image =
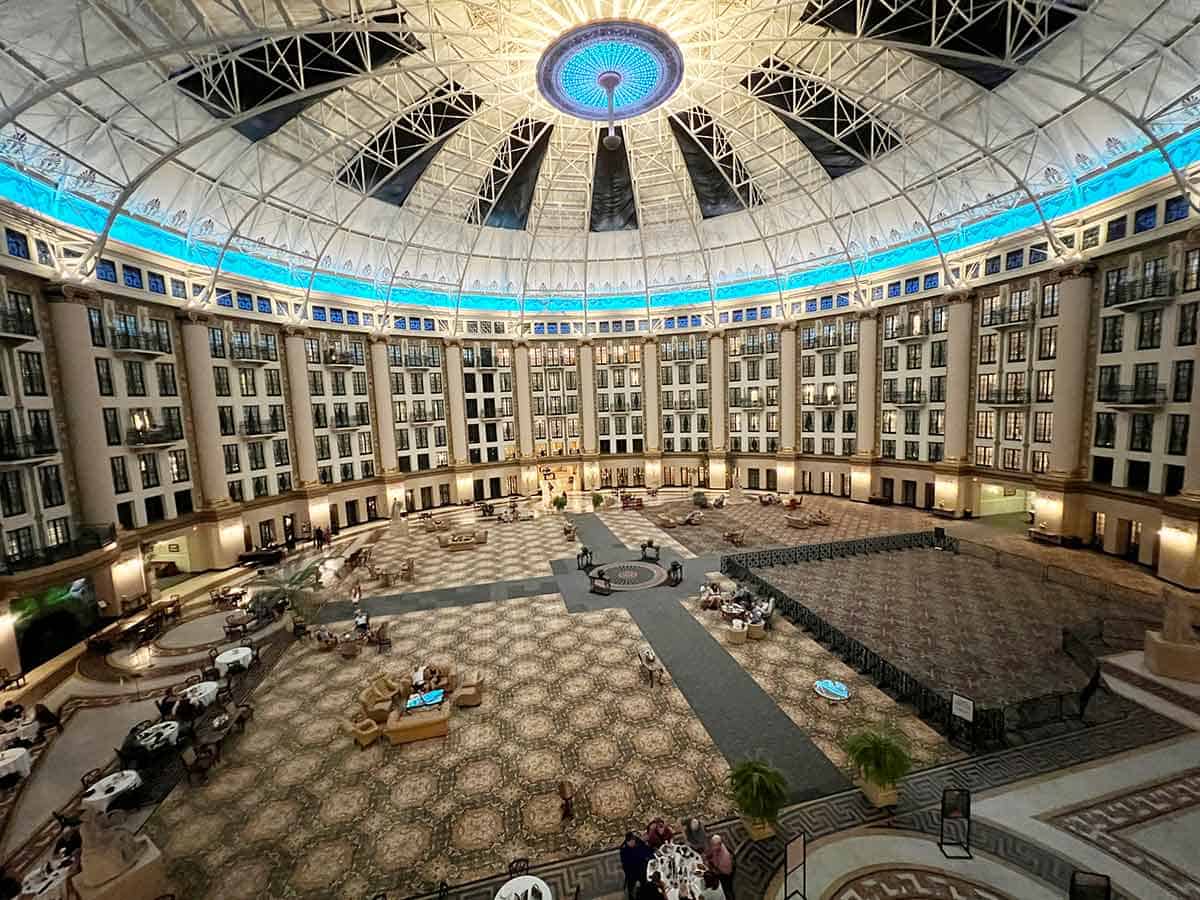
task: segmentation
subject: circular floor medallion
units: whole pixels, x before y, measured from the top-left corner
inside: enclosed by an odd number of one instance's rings
[[[822,679],[814,682],[814,691],[820,696],[828,700],[835,701],[844,701],[849,699],[851,694],[850,689],[842,682],[829,679]]]
[[[628,561],[608,564],[599,567],[592,573],[608,579],[614,591],[638,591],[655,587],[665,582],[667,578],[667,572],[655,564],[638,561]]]

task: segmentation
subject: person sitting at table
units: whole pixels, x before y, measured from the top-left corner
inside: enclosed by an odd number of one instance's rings
[[[657,850],[672,839],[674,832],[660,816],[651,821],[647,827],[646,836],[646,842],[651,849]]]
[[[733,887],[733,877],[734,863],[733,856],[725,845],[720,835],[713,835],[710,840],[709,847],[705,852],[703,858],[707,870],[717,875],[727,900],[733,900],[734,896]]]
[[[173,712],[175,720],[184,723],[193,721],[201,714],[201,709],[187,697],[180,697],[175,704]]]
[[[38,724],[38,741],[42,740],[46,732],[53,729],[57,729],[60,734],[64,730],[60,717],[43,704],[35,704],[35,719]]]
[[[168,694],[156,701],[156,707],[158,710],[161,718],[165,719],[172,718],[179,700],[171,694]]]
[[[24,707],[20,704],[15,703],[10,700],[4,702],[3,708],[0,711],[0,722],[11,722],[20,720],[24,714]]]
[[[720,879],[715,872],[705,871],[703,875],[703,887],[696,898],[693,900],[727,900],[721,885]]]
[[[655,855],[642,838],[632,832],[627,832],[623,843],[620,849],[620,859],[625,877],[625,885],[627,900],[634,900],[638,895],[638,886],[646,881],[646,865]]]
[[[356,608],[354,616],[354,624],[356,631],[365,635],[370,629],[369,616],[360,608]]]

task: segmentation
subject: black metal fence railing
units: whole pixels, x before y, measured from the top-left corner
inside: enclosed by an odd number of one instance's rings
[[[939,532],[931,531],[878,536],[846,541],[747,552],[721,557],[720,571],[774,601],[781,614],[845,660],[899,702],[910,704],[929,725],[974,751],[1006,746],[1010,734],[1057,722],[1081,718],[1081,693],[1072,691],[1051,693],[993,707],[974,706],[973,720],[968,724],[951,715],[951,698],[946,691],[932,688],[915,676],[893,664],[789,594],[752,570],[870,554],[936,547],[958,553],[959,540]],[[1064,649],[1088,675],[1095,671],[1096,652],[1089,650],[1084,636],[1064,630]]]
[[[18,335],[28,337],[37,337],[37,332],[36,318],[32,315],[16,309],[0,308],[0,333]]]
[[[75,557],[103,548],[116,540],[116,530],[113,524],[102,525],[81,525],[77,535],[66,542],[50,547],[33,549],[29,552],[4,556],[0,565],[0,570],[11,572],[24,571]]]

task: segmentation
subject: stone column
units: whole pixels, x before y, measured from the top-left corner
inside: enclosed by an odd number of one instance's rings
[[[1050,473],[1070,479],[1080,474],[1080,461],[1084,419],[1090,413],[1092,404],[1087,402],[1086,391],[1092,289],[1091,266],[1073,265],[1060,271],[1057,361],[1055,372],[1053,411],[1053,438],[1050,454]]]
[[[188,385],[189,403],[192,417],[196,457],[200,475],[199,482],[204,507],[220,506],[230,502],[224,466],[218,407],[208,330],[213,323],[209,317],[191,313],[181,316],[181,330]]]
[[[289,384],[289,391],[292,414],[292,428],[291,435],[296,464],[297,487],[316,485],[318,479],[315,440],[312,415],[312,398],[310,393],[304,339],[307,333],[302,330],[287,329],[285,333],[285,353]]]
[[[579,345],[580,389],[580,415],[582,420],[583,448],[583,455],[594,455],[598,452],[594,350],[591,340],[584,338]]]
[[[80,513],[83,522],[99,524],[114,522],[116,515],[109,456],[123,453],[123,448],[108,448],[101,410],[107,398],[100,397],[85,301],[92,299],[99,303],[99,296],[67,286],[49,286],[45,291],[57,354],[66,416],[60,419],[60,441],[68,442],[79,495]]]
[[[878,309],[870,308],[859,312],[857,395],[857,420],[856,451],[851,470],[851,499],[866,502],[873,492],[873,471],[872,464],[875,457],[876,427],[878,406],[877,379],[879,350],[878,333]]]
[[[514,393],[519,457],[523,460],[530,460],[536,455],[533,435],[532,404],[530,367],[530,351],[528,341],[518,340],[514,347]]]
[[[784,452],[792,452],[796,449],[797,419],[797,380],[799,376],[797,361],[797,337],[798,323],[790,321],[781,325],[780,384],[780,449]]]
[[[944,457],[947,462],[970,464],[970,390],[972,375],[972,330],[974,314],[973,295],[970,291],[957,291],[948,296],[949,309],[946,384]]]
[[[724,330],[715,329],[709,332],[708,343],[710,431],[709,468],[709,488],[724,489],[729,481],[726,462],[728,392]]]
[[[454,466],[467,465],[469,458],[467,432],[462,345],[461,340],[452,338],[446,341],[445,348],[447,414],[449,418],[451,461]]]
[[[661,419],[659,393],[659,357],[657,340],[653,337],[644,337],[642,347],[642,390],[644,442],[646,453],[657,453],[661,451]]]
[[[382,474],[389,474],[398,471],[398,467],[394,415],[392,407],[392,401],[387,339],[385,335],[371,335],[370,343],[371,369],[375,410],[375,429]]]

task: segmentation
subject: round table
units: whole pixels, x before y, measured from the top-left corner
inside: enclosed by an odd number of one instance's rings
[[[229,667],[234,664],[240,665],[243,670],[248,668],[252,659],[252,650],[248,647],[234,647],[223,652],[215,658],[215,666],[222,677],[227,676]]]
[[[205,709],[215,701],[219,687],[218,683],[214,681],[205,681],[186,687],[178,692],[178,698],[187,700],[190,704],[199,709]]]
[[[839,702],[848,700],[851,694],[850,690],[843,682],[829,679],[822,679],[814,682],[814,691],[823,698],[832,701]]]
[[[27,749],[17,747],[8,749],[0,753],[0,777],[15,773],[22,777],[28,777],[31,770],[31,757]]]
[[[527,874],[515,877],[504,883],[497,892],[496,900],[552,900],[552,893],[546,882],[535,876]],[[535,887],[540,894],[533,892]]]
[[[107,810],[111,802],[121,795],[142,785],[142,780],[139,774],[132,770],[122,770],[113,773],[101,779],[85,790],[81,798],[82,806],[90,807],[102,812]]]
[[[239,610],[226,617],[226,623],[231,626],[243,626],[249,623],[253,617],[247,610]]]
[[[180,726],[177,721],[164,721],[147,727],[135,736],[135,743],[145,751],[156,752],[170,745],[175,745],[179,739]]]
[[[27,874],[22,883],[22,897],[36,897],[42,900],[61,900],[67,896],[68,880],[74,868],[73,861],[69,858],[46,862],[37,866]]]
[[[686,844],[667,843],[662,846],[648,862],[646,871],[648,880],[655,873],[660,874],[665,888],[668,900],[679,900],[681,885],[687,884],[689,888],[688,895],[693,898],[697,898],[704,885],[701,875],[703,868],[703,860],[700,854]]]
[[[35,741],[37,737],[40,725],[35,720],[7,723],[0,731],[0,748],[5,748],[17,740]]]

